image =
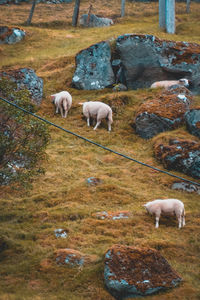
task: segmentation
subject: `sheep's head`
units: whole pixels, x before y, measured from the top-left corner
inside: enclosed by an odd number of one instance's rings
[[[188,79],[182,78],[183,79],[179,79],[180,84],[186,87],[190,86],[189,85],[189,83]]]
[[[51,95],[50,98],[52,103],[55,104],[54,102],[55,100],[55,95]]]

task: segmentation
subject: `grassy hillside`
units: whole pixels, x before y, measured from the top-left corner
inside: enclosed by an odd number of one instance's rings
[[[51,127],[51,140],[47,149],[48,159],[45,166],[46,174],[34,179],[32,189],[26,190],[9,187],[0,187],[0,226],[1,248],[5,248],[0,257],[0,299],[5,300],[53,299],[82,300],[109,300],[113,299],[105,289],[103,281],[103,260],[106,249],[116,243],[127,245],[152,247],[159,250],[184,280],[180,286],[161,295],[148,296],[148,300],[183,299],[200,299],[200,198],[198,194],[171,190],[170,186],[175,180],[171,177],[159,173],[87,143],[82,140]],[[176,18],[177,34],[170,35],[158,29],[158,3],[127,3],[125,19],[120,19],[120,0],[102,1],[92,1],[94,14],[113,18],[115,24],[108,28],[72,28],[71,23],[73,4],[37,4],[33,18],[33,24],[29,27],[24,26],[30,10],[30,4],[0,6],[0,25],[13,25],[24,28],[27,34],[25,40],[15,45],[0,45],[0,70],[19,67],[32,67],[44,81],[44,98],[38,114],[57,124],[99,143],[153,166],[164,169],[153,156],[153,144],[158,137],[148,140],[144,140],[135,134],[131,125],[138,106],[155,93],[149,89],[114,93],[109,88],[101,91],[81,91],[73,89],[70,85],[75,66],[75,56],[78,51],[102,40],[106,40],[127,33],[136,33],[153,34],[161,38],[200,43],[200,22],[199,18],[200,4],[191,3],[191,14],[185,14],[185,3],[176,3]],[[106,102],[118,100],[122,97],[128,98],[128,104],[117,108],[113,115],[114,121],[112,133],[108,133],[106,122],[96,131],[87,127],[78,102],[88,100],[102,100]],[[161,218],[159,230],[154,228],[154,219],[146,214],[141,204],[157,198],[178,198],[184,202],[186,210],[186,227],[178,231],[176,219]],[[70,268],[66,266],[58,266],[55,261],[54,251],[61,248],[72,248],[87,254],[98,255],[98,261],[83,268]],[[54,108],[48,95],[66,89],[73,95],[73,105],[66,120],[54,114]],[[119,211],[122,210],[131,211],[131,218],[123,220],[99,220],[92,214],[102,211]],[[184,126],[174,131],[162,134],[177,137],[185,136],[198,140],[186,132]],[[59,228],[67,229],[69,236],[65,239],[55,238],[54,230]],[[88,186],[86,179],[92,176],[101,179],[102,183],[96,186]],[[84,1],[81,5],[80,14],[87,13],[90,2]],[[173,173],[191,180],[193,179],[178,172]],[[196,96],[193,105],[198,105],[200,96]]]

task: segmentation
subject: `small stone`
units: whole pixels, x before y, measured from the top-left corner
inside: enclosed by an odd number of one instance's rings
[[[174,190],[179,190],[191,193],[194,192],[198,193],[200,196],[200,187],[194,184],[189,183],[185,182],[176,182],[172,184],[171,188]]]
[[[59,237],[62,238],[67,238],[67,234],[66,230],[62,229],[55,229],[54,231],[55,233],[55,235],[58,239]]]
[[[98,218],[98,219],[102,219],[102,220],[106,219],[117,220],[124,219],[128,219],[131,215],[132,214],[128,211],[124,211],[112,212],[108,212],[104,211],[102,212],[98,212],[92,215],[94,216]]]
[[[90,177],[86,179],[86,180],[88,184],[88,185],[93,186],[97,185],[102,183],[101,179],[93,177]]]
[[[66,249],[59,249],[55,251],[55,255],[57,264],[66,265],[68,265],[72,267],[83,267],[83,265],[95,262],[99,259],[98,258],[96,255],[89,255],[82,253],[79,251],[72,249],[68,249],[68,248]]]

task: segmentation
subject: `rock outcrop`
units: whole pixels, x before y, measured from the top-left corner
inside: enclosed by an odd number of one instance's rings
[[[117,38],[115,44],[112,40],[112,51],[109,45],[102,47],[105,42],[96,44],[78,53],[76,57],[76,70],[73,78],[73,82],[76,88],[89,89],[101,89],[114,84],[123,83],[128,89],[149,88],[153,82],[163,80],[170,80],[179,79],[184,77],[190,80],[190,88],[193,93],[200,94],[200,81],[199,77],[200,69],[200,45],[193,43],[162,40],[152,35],[147,35],[125,34]],[[104,55],[106,58],[106,64],[104,60],[102,67],[96,67],[101,65]],[[87,77],[87,85],[85,83],[86,79]],[[94,48],[96,50],[94,56]],[[93,71],[98,70],[97,73]],[[116,74],[114,77],[112,73]]]
[[[89,14],[85,14],[80,17],[80,25],[84,26],[85,27],[104,27],[113,25],[113,20],[108,18],[99,17],[93,14],[87,15]]]
[[[164,257],[156,250],[149,248],[141,248],[119,245],[114,245],[105,253],[105,263],[104,274],[105,284],[109,292],[117,299],[122,300],[129,297],[142,297],[171,288],[176,287],[182,279],[171,267]]]
[[[192,109],[190,111],[186,112],[185,117],[186,125],[188,130],[191,134],[196,136],[200,138],[200,107]]]
[[[190,100],[191,102],[192,97],[188,95],[183,93],[179,94],[179,88],[177,88],[175,93],[173,90],[162,92],[156,96],[155,94],[155,99],[151,99],[144,102],[140,107],[135,117],[134,124],[135,130],[137,134],[146,139],[152,138],[152,137],[161,132],[174,129],[184,122],[184,117],[185,113],[189,110]]]
[[[157,141],[154,146],[154,150],[155,156],[168,170],[174,170],[182,172],[194,178],[200,178],[200,143],[196,141],[183,139],[179,139],[169,138],[169,141]]]
[[[119,54],[122,63],[122,67],[124,72],[126,84],[129,89],[146,88],[150,87],[154,81],[177,79],[185,77],[191,80],[192,84],[196,79],[200,71],[200,45],[193,43],[181,42],[177,42],[166,40],[162,40],[152,35],[143,35],[127,34],[117,38],[116,43],[116,50]],[[194,85],[193,90],[200,90],[199,86]]]
[[[32,100],[36,105],[40,105],[42,100],[43,94],[43,82],[42,78],[38,77],[33,69],[27,68],[22,68],[20,69],[4,71],[0,71],[0,78],[5,77],[6,77],[14,82],[16,82],[18,90],[19,89],[27,89],[30,93]]]
[[[111,86],[114,82],[114,74],[110,63],[111,57],[111,52],[109,43],[105,42],[101,42],[101,43],[93,45],[87,49],[80,51],[76,56],[76,70],[73,77],[72,83],[77,89],[94,90],[102,89],[106,87]]]
[[[25,36],[26,34],[24,30],[19,28],[4,26],[0,26],[0,44],[14,44],[21,41]]]

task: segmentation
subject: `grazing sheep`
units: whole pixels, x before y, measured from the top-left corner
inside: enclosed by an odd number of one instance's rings
[[[164,200],[159,199],[149,202],[147,202],[144,206],[149,214],[154,214],[156,218],[156,223],[155,227],[158,228],[159,226],[159,219],[162,213],[163,214],[176,215],[179,225],[178,227],[180,228],[184,226],[185,226],[185,214],[184,205],[180,200],[174,199],[166,199]]]
[[[189,86],[189,82],[188,79],[182,78],[183,79],[175,80],[167,80],[154,82],[151,86],[151,88],[159,88],[161,87],[168,88],[174,85],[179,85],[187,87]]]
[[[51,95],[52,103],[54,103],[56,111],[57,114],[60,111],[62,117],[66,118],[68,112],[71,107],[72,103],[72,96],[67,91],[64,91]]]
[[[83,105],[83,113],[84,115],[87,119],[87,125],[90,126],[90,118],[94,118],[97,119],[97,122],[95,127],[94,128],[95,131],[100,124],[102,120],[102,119],[107,118],[108,120],[108,130],[111,131],[111,125],[113,121],[112,116],[112,109],[106,104],[102,102],[97,102],[99,101],[94,102],[90,101],[91,102],[78,103],[82,105]]]

